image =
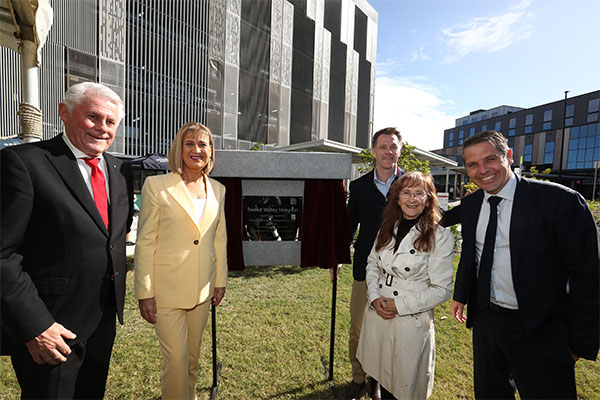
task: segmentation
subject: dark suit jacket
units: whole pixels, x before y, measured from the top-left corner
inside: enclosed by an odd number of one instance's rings
[[[599,346],[600,317],[599,266],[597,228],[587,204],[580,194],[560,185],[518,177],[510,225],[510,245],[512,276],[522,321],[531,341],[557,361],[572,365],[570,351],[576,355],[592,360],[596,358]],[[475,232],[484,192],[479,190],[462,199],[461,208],[462,233],[463,239],[462,252],[455,283],[454,300],[468,305],[467,327],[471,327],[477,310],[476,297],[476,279]]]
[[[359,224],[360,226],[358,238],[354,244],[353,275],[355,280],[360,281],[365,281],[367,258],[373,245],[382,221],[384,210],[387,204],[387,200],[383,194],[378,190],[374,182],[374,169],[372,171],[355,180],[350,183],[349,188],[350,194],[348,204],[348,217],[350,240],[352,242]],[[399,176],[403,173],[400,169]]]
[[[110,282],[106,284],[107,275],[114,274],[114,290],[119,322],[123,322],[123,311],[126,269],[125,236],[129,226],[132,202],[121,161],[105,153],[110,189],[110,206],[109,210],[110,232],[106,228],[82,177],[75,158],[61,137],[57,136],[50,140],[10,147],[0,152],[1,177],[0,231],[1,257],[1,324],[15,344],[21,344],[39,335],[53,323],[58,322],[77,335],[75,342],[89,337],[97,327],[110,294]]]

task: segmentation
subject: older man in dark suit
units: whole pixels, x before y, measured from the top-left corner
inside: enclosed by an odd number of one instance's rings
[[[394,128],[384,128],[375,133],[372,142],[372,151],[376,161],[375,169],[350,183],[349,191],[348,214],[350,238],[351,243],[360,225],[358,237],[354,245],[353,274],[354,280],[352,290],[350,310],[351,316],[349,339],[349,349],[353,380],[346,393],[346,398],[352,399],[360,397],[360,392],[365,386],[365,379],[366,375],[356,357],[356,353],[361,329],[363,316],[367,300],[366,284],[365,280],[367,259],[376,237],[387,202],[387,194],[392,183],[398,179],[402,172],[397,165],[402,146],[400,133]],[[376,398],[380,395],[377,382],[372,382],[371,394]]]
[[[124,110],[120,97],[105,86],[93,82],[71,86],[59,108],[59,114],[65,126],[65,134],[46,141],[11,147],[0,152],[1,174],[1,325],[10,338],[12,363],[24,398],[103,398],[115,331],[115,315],[122,321],[126,273],[125,238],[131,217],[131,199],[122,162],[105,153],[113,141]],[[2,343],[4,349],[9,343]]]
[[[593,361],[598,355],[600,333],[599,264],[596,224],[585,201],[580,194],[561,185],[518,177],[511,170],[513,155],[503,135],[495,131],[485,131],[464,141],[464,162],[468,175],[481,189],[462,199],[460,210],[463,240],[462,252],[456,278],[452,313],[460,323],[465,322],[464,307],[468,304],[467,327],[473,327],[474,387],[476,398],[514,398],[516,386],[521,398],[577,398],[573,367],[580,356]]]

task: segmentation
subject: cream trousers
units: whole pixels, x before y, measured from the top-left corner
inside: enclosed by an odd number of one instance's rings
[[[157,321],[155,325],[155,331],[159,341],[162,355],[161,375],[160,373],[162,398],[166,400],[175,399],[196,399],[195,387],[197,379],[199,353],[204,329],[206,325],[211,302],[207,301],[190,309],[157,308]]]

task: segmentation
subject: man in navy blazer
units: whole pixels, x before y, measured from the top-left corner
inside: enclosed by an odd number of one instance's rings
[[[65,134],[46,141],[10,147],[0,152],[1,186],[0,242],[1,246],[1,322],[3,332],[3,352],[10,346],[11,359],[24,398],[103,398],[115,331],[115,314],[122,324],[126,272],[125,239],[131,218],[131,199],[122,163],[116,158],[104,153],[113,142],[124,108],[119,96],[103,85],[88,82],[72,86],[59,106],[59,114],[65,126]],[[92,168],[86,162],[98,162],[104,186],[92,177]],[[104,198],[104,215],[99,211],[94,198]]]
[[[400,133],[394,128],[384,128],[375,133],[372,140],[372,151],[376,161],[376,166],[374,170],[351,182],[349,188],[348,214],[350,242],[352,242],[359,226],[359,234],[354,245],[353,274],[354,280],[352,290],[350,310],[351,316],[349,339],[349,349],[353,380],[346,394],[346,398],[352,399],[360,397],[360,392],[365,386],[365,374],[356,356],[356,352],[360,335],[364,311],[367,300],[366,284],[365,280],[367,259],[379,230],[384,210],[387,204],[387,194],[390,187],[399,177],[402,173],[397,164],[402,146]],[[376,381],[370,391],[377,396]]]
[[[465,140],[463,160],[469,176],[481,189],[462,199],[460,211],[463,241],[461,258],[457,272],[452,307],[453,317],[473,328],[474,387],[475,398],[514,398],[515,386],[522,398],[576,398],[574,367],[580,357],[593,360],[598,356],[600,329],[598,233],[595,222],[585,201],[580,194],[561,185],[518,177],[511,170],[513,155],[505,137],[497,131],[485,131]],[[490,273],[479,273],[482,256],[488,222],[496,218],[497,224]],[[487,199],[498,196],[497,215],[490,218],[495,202]],[[464,307],[468,303],[468,318],[464,317]]]

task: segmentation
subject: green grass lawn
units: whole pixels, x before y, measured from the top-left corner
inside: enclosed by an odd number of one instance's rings
[[[307,269],[289,266],[275,267],[249,267],[243,272],[231,273],[225,298],[217,313],[218,346],[219,358],[223,365],[220,378],[218,399],[334,399],[321,359],[328,365],[330,325],[331,284],[328,271],[315,268]],[[124,327],[118,328],[108,381],[106,397],[110,399],[160,399],[159,369],[160,365],[160,353],[153,329],[140,316],[132,292],[132,273],[129,271]],[[437,308],[435,312],[436,324],[437,360],[435,384],[432,399],[472,398],[471,332],[450,317],[450,302]],[[352,280],[351,267],[346,264],[342,269],[338,284],[334,380],[341,396],[351,378],[347,347],[349,320],[349,303]],[[600,399],[600,363],[583,360],[577,363],[576,372],[579,396],[583,399]],[[199,399],[209,399],[212,381],[210,321],[204,339],[197,390]],[[0,357],[0,397],[4,399],[18,398],[19,390],[8,357]]]

